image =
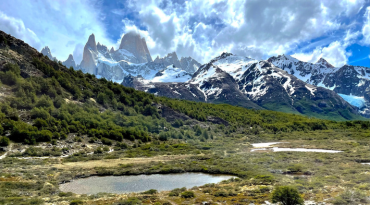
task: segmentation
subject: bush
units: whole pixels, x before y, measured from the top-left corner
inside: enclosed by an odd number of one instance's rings
[[[224,191],[218,191],[214,193],[214,196],[219,197],[227,197],[228,195],[228,193]]]
[[[158,192],[158,191],[154,189],[151,189],[149,190],[141,193],[144,194],[150,194],[151,195],[159,193]]]
[[[186,191],[186,188],[184,187],[182,188],[177,188],[172,190],[169,194],[169,196],[179,196],[180,193]]]
[[[278,186],[280,187],[276,187],[272,194],[272,202],[275,203],[281,203],[284,205],[302,205],[304,204],[304,200],[302,198],[299,194],[298,190],[294,187],[290,186]]]
[[[10,142],[9,138],[8,138],[4,136],[5,137],[0,137],[0,146],[7,146],[11,143]]]
[[[76,200],[72,200],[70,203],[70,205],[78,205],[83,204],[83,201],[78,199],[74,199]]]
[[[181,197],[184,198],[194,198],[195,196],[194,192],[190,191],[186,191],[182,193],[181,192]]]
[[[57,195],[60,197],[69,197],[73,195],[73,193],[71,192],[61,192]]]
[[[10,71],[6,71],[8,72],[3,73],[5,72],[0,72],[0,78],[2,83],[9,85],[14,85],[18,82],[17,75]]]
[[[130,197],[132,198],[129,198],[126,200],[119,202],[118,205],[140,205],[142,204],[140,200],[139,199],[135,197]]]

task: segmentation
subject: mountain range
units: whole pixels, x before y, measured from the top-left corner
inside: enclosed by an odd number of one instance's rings
[[[316,63],[303,62],[288,55],[282,55],[271,57],[266,60],[257,60],[228,53],[224,53],[207,63],[202,65],[191,57],[182,57],[180,61],[175,51],[161,58],[157,57],[153,60],[144,38],[133,32],[123,35],[119,48],[116,50],[96,42],[94,34],[90,35],[84,48],[82,61],[78,66],[74,61],[73,56],[69,55],[68,59],[62,63],[67,67],[71,66],[78,70],[95,75],[99,78],[105,78],[124,85],[160,96],[211,103],[223,103],[256,109],[266,109],[299,114],[328,119],[351,119],[358,113],[366,117],[370,117],[370,89],[366,89],[370,86],[370,68],[365,67],[345,65],[338,69],[322,58]],[[51,55],[50,48],[44,47],[41,52],[53,60],[57,59]]]

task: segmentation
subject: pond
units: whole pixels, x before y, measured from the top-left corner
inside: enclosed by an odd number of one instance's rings
[[[230,175],[217,175],[201,173],[181,173],[179,174],[164,174],[142,175],[111,176],[101,176],[103,177],[96,176],[78,179],[68,183],[60,184],[60,190],[64,192],[72,192],[78,194],[96,194],[101,192],[121,194],[121,193],[142,192],[151,189],[155,189],[159,191],[165,191],[183,187],[190,188],[210,183],[216,183],[235,177]]]

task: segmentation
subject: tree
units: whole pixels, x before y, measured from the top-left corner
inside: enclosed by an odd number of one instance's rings
[[[294,187],[290,186],[280,186],[276,188],[275,189],[272,194],[272,201],[273,203],[277,203],[279,202],[283,204],[284,205],[302,205],[304,204],[304,200],[302,198],[299,194],[298,190]]]

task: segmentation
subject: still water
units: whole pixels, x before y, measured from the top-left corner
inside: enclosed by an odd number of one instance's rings
[[[121,194],[119,193],[142,192],[151,189],[155,189],[159,191],[171,190],[177,188],[183,188],[181,187],[191,188],[195,186],[199,186],[210,183],[216,183],[235,177],[228,175],[214,175],[202,173],[182,173],[178,174],[164,174],[142,175],[118,176],[107,176],[99,177],[97,176],[79,179],[60,185],[60,190],[64,192],[72,192],[78,194],[94,194],[102,192]]]

